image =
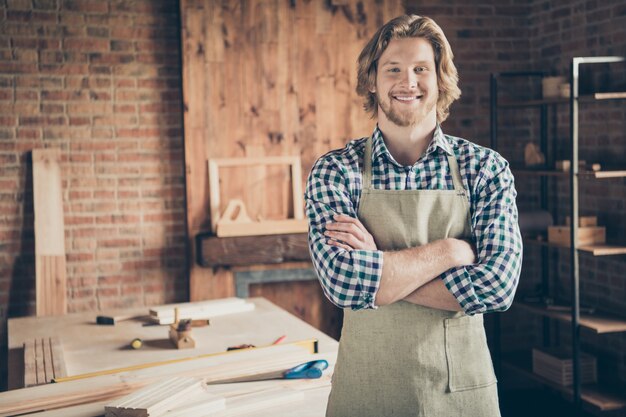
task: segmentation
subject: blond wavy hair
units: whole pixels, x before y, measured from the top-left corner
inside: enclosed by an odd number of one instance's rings
[[[450,105],[461,96],[461,91],[458,86],[458,73],[453,61],[453,54],[450,46],[441,28],[431,18],[415,15],[402,15],[391,20],[377,31],[363,49],[358,57],[357,84],[356,91],[358,95],[365,98],[364,108],[373,118],[377,116],[378,110],[378,101],[375,93],[371,92],[376,83],[378,61],[391,40],[413,37],[426,39],[432,46],[434,51],[439,94],[436,109],[438,122],[441,123],[448,118]]]

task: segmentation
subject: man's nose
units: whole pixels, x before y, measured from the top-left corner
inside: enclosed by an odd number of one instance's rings
[[[417,74],[411,69],[407,69],[407,70],[403,72],[403,77],[402,81],[403,85],[407,86],[407,87],[412,89],[417,88],[418,80]]]

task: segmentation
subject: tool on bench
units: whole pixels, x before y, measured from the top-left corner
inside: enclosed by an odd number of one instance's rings
[[[328,362],[325,360],[313,360],[294,367],[288,370],[283,373],[283,377],[286,379],[316,379],[321,377],[324,370],[328,368]]]
[[[263,381],[277,379],[320,379],[324,370],[328,368],[328,361],[321,359],[303,363],[283,371],[277,371],[245,376],[226,380],[221,380],[220,383],[243,382]]]
[[[96,324],[101,325],[114,325],[118,323],[118,322],[136,319],[136,320],[145,319],[149,317],[146,315],[130,315],[110,316],[100,315],[96,317]]]

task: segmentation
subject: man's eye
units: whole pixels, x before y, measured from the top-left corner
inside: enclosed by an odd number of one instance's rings
[[[427,68],[425,67],[416,67],[415,70],[415,72],[422,72],[427,70]]]
[[[387,71],[390,72],[398,72],[400,71],[399,68],[391,68]]]

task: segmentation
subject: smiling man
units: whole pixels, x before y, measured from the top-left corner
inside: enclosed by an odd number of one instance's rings
[[[519,280],[522,252],[515,202],[516,192],[508,164],[498,153],[463,139],[443,134],[441,124],[448,118],[450,105],[461,96],[452,51],[440,27],[429,18],[412,15],[393,19],[376,32],[359,56],[357,93],[365,98],[365,110],[379,121],[371,137],[353,140],[345,148],[324,154],[314,166],[308,179],[306,194],[310,250],[315,268],[327,298],[345,311],[339,351],[327,412],[327,416],[363,416],[494,417],[500,416],[495,378],[483,326],[483,314],[505,310],[510,306]]]

